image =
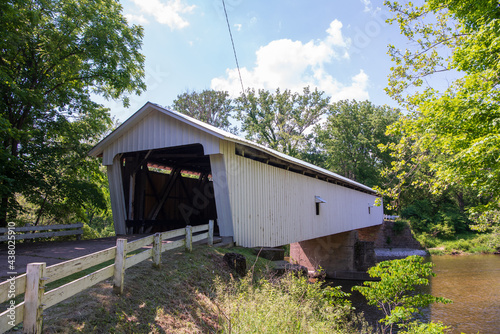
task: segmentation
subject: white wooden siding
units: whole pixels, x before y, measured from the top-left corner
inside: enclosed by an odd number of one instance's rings
[[[230,201],[225,162],[224,158],[222,154],[216,154],[214,155],[210,155],[210,161],[212,173],[216,206],[217,214],[217,224],[218,222],[220,236],[232,236],[234,235]]]
[[[223,151],[228,181],[227,181],[230,199],[234,232],[234,239],[237,244],[245,247],[264,246],[277,246],[343,232],[355,229],[381,224],[383,220],[383,207],[372,207],[369,214],[368,207],[374,204],[376,196],[368,194],[289,171],[239,156],[235,155],[234,143],[221,140],[221,151]],[[316,215],[315,202],[315,196],[319,196],[327,202],[320,205],[320,215]]]
[[[110,192],[110,198],[113,215],[114,226],[115,228],[115,233],[118,235],[122,234],[126,234],[126,226],[125,221],[126,217],[125,200],[123,188],[121,171],[120,164],[120,160],[117,155],[114,160],[112,165],[107,165],[107,170],[108,180]]]
[[[206,155],[219,153],[219,138],[173,118],[157,110],[152,110],[132,127],[121,136],[103,148],[103,165],[111,165],[115,156],[120,153],[132,152],[193,144],[202,144]]]

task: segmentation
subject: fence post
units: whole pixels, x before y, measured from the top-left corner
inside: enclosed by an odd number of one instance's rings
[[[42,299],[45,287],[43,283],[46,278],[44,277],[45,271],[46,263],[31,263],[27,265],[27,269],[24,312],[23,329],[23,333],[36,334],[42,334],[43,316],[43,310]]]
[[[81,239],[82,234],[77,234],[76,236],[76,240],[78,241],[82,240]],[[82,231],[82,227],[80,227],[76,229],[79,231]]]
[[[113,291],[117,294],[122,294],[123,292],[124,284],[125,264],[127,252],[127,239],[117,239],[116,250],[115,262],[114,277],[114,282]]]
[[[153,267],[158,268],[160,267],[161,261],[161,252],[162,244],[161,233],[155,233],[154,237],[153,248]]]
[[[186,226],[186,246],[185,246],[187,251],[191,252],[192,250],[192,226],[188,226],[190,225]]]
[[[214,226],[214,222],[213,220],[209,220],[208,229],[208,245],[212,246],[213,244],[213,240]]]

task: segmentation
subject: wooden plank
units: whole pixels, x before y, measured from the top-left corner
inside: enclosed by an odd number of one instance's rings
[[[129,210],[128,214],[129,220],[134,220],[134,211],[135,191],[135,182],[136,178],[135,176],[135,172],[133,172],[131,176],[130,174],[129,189]]]
[[[165,240],[181,236],[184,236],[186,232],[184,228],[183,229],[179,229],[165,232],[162,233],[161,239],[164,240]]]
[[[62,278],[81,271],[104,262],[114,259],[116,255],[116,246],[94,253],[70,260],[53,265],[46,268],[46,276],[48,277],[48,281],[52,282]]]
[[[125,264],[125,269],[127,269],[139,263],[152,257],[153,253],[153,249],[148,249],[144,251],[126,259]]]
[[[194,243],[208,238],[208,232],[204,233],[201,234],[197,235],[196,235],[192,237],[192,242]]]
[[[24,302],[20,302],[22,303],[17,304],[13,310],[12,311],[8,309],[0,314],[0,333],[3,333],[10,329],[14,326],[24,321]]]
[[[165,203],[179,176],[181,171],[180,168],[177,168],[172,171],[171,177],[164,190],[161,197],[160,202],[157,203],[155,207],[153,207],[153,208],[148,216],[148,220],[155,220],[159,212]]]
[[[70,230],[66,231],[50,232],[34,233],[20,234],[16,234],[16,240],[26,239],[45,238],[60,236],[79,235],[83,234],[83,230]],[[0,241],[4,241],[8,240],[8,236],[0,236]]]
[[[73,224],[64,224],[50,225],[30,226],[16,227],[14,228],[16,232],[23,232],[38,231],[42,231],[60,229],[81,228],[83,227],[83,223],[77,223]],[[8,228],[0,228],[0,233],[4,233],[8,231]]]
[[[42,300],[44,310],[86,289],[104,280],[113,276],[114,270],[114,264],[112,264],[95,272],[90,274],[45,293]]]
[[[208,241],[208,245],[213,246],[213,240],[214,224],[214,220],[209,220]]]
[[[153,243],[154,241],[154,235],[153,235],[133,241],[129,243],[127,243],[127,253],[129,253],[142,247],[147,246]]]
[[[42,333],[42,312],[43,314],[42,305],[42,301],[45,287],[43,281],[45,274],[45,269],[46,263],[29,263],[27,266],[27,275],[24,312],[23,319],[23,333],[36,334]]]
[[[148,182],[150,186],[154,196],[157,202],[161,202],[159,201],[161,200],[157,192],[154,182],[152,181],[150,173],[148,168],[146,168],[145,171],[147,179]],[[164,207],[161,208],[162,212],[165,217],[167,216],[165,212],[165,211]],[[144,212],[143,214],[143,218],[145,216],[146,212]]]
[[[209,225],[207,224],[203,225],[195,226],[192,227],[192,232],[195,233],[199,232],[206,231],[209,229]]]
[[[160,233],[156,233],[154,236],[153,251],[153,267],[158,268],[160,267],[161,263],[161,249],[162,244],[161,235]]]
[[[169,250],[178,248],[186,246],[185,245],[185,239],[180,239],[182,240],[179,240],[167,243],[162,244],[162,252]]]
[[[25,292],[26,280],[26,274],[18,275],[15,279],[15,292],[16,296]],[[9,295],[10,285],[11,280],[3,281],[0,285],[0,304],[10,299],[12,299],[7,296]]]
[[[192,226],[188,226],[190,225],[186,226],[186,236],[185,241],[186,239],[185,247],[187,251],[191,252],[192,250]]]
[[[114,267],[114,284],[113,289],[115,293],[119,294],[123,293],[123,289],[125,268],[125,262],[127,251],[127,239],[118,239],[116,246],[116,253]]]

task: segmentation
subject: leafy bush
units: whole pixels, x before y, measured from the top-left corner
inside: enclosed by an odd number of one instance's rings
[[[399,234],[403,232],[403,231],[408,225],[408,223],[406,221],[399,219],[395,221],[394,222],[392,228],[395,234]]]
[[[352,289],[358,291],[368,300],[368,304],[377,306],[387,316],[380,320],[382,333],[393,332],[393,326],[398,324],[398,327],[408,329],[412,333],[416,333],[414,330],[423,326],[413,320],[414,314],[420,311],[420,309],[436,302],[445,303],[450,303],[450,300],[440,297],[436,297],[429,294],[420,294],[414,293],[416,286],[424,285],[428,285],[429,281],[427,277],[436,275],[432,271],[433,263],[424,263],[424,258],[417,256],[410,256],[404,259],[381,262],[367,271],[371,278],[380,278],[380,281],[365,281],[363,286],[356,286]],[[443,333],[445,327],[438,331],[435,333]],[[428,326],[428,328],[433,328],[437,330],[438,326]]]
[[[500,233],[491,232],[489,233],[483,233],[467,232],[469,233],[456,234],[453,240],[435,237],[427,233],[416,234],[416,239],[420,242],[422,246],[429,248],[437,248],[430,250],[431,254],[436,255],[451,254],[464,252],[469,253],[492,253],[499,250],[500,246]]]
[[[445,239],[450,239],[454,237],[455,235],[455,230],[453,226],[452,226],[448,223],[440,223],[436,224],[431,227],[431,232],[433,236],[436,236]]]
[[[408,220],[413,231],[418,234],[425,232],[444,239],[451,239],[458,233],[463,233],[469,231],[469,222],[464,212],[461,212],[457,206],[447,201],[439,202],[432,202],[428,199],[419,200],[401,210],[401,217]]]
[[[446,333],[446,331],[450,328],[446,326],[439,322],[421,323],[415,321],[415,322],[410,323],[407,327],[405,331],[401,331],[397,333],[402,334],[439,334]]]
[[[436,238],[432,237],[429,233],[423,232],[424,233],[417,234],[415,235],[416,239],[422,246],[423,247],[428,248],[432,248],[437,246],[439,242],[440,241]]]
[[[297,277],[290,272],[282,278],[272,280],[262,279],[254,284],[250,275],[240,281],[234,281],[228,285],[216,280],[216,301],[218,305],[220,314],[220,326],[224,333],[346,333],[370,333],[372,329],[354,313],[350,303],[344,299],[349,295],[341,291],[339,287],[322,287],[321,282],[309,283],[305,277]]]
[[[83,234],[82,239],[86,240],[87,239],[94,239],[99,238],[100,235],[99,234],[95,229],[91,227],[86,223],[84,223],[83,226],[82,231],[83,229]]]

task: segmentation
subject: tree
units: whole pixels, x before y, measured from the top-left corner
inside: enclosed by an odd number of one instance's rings
[[[329,102],[329,97],[323,97],[324,93],[317,90],[311,91],[309,87],[305,87],[302,94],[292,93],[289,89],[281,92],[278,88],[274,94],[267,90],[249,90],[236,100],[237,117],[242,123],[242,129],[246,134],[246,138],[292,156],[298,156],[312,136],[308,131],[316,124],[325,113]]]
[[[391,71],[387,92],[411,112],[392,127],[391,132],[402,134],[400,144],[388,146],[395,158],[400,161],[390,172],[399,182],[387,192],[396,198],[408,184],[425,186],[433,193],[438,193],[453,186],[476,192],[481,200],[479,204],[468,208],[471,219],[483,221],[488,217],[499,217],[492,213],[500,211],[500,131],[500,8],[497,1],[481,0],[429,0],[419,7],[411,3],[404,5],[394,2],[385,3],[396,15],[389,22],[396,22],[413,47],[402,50],[390,45],[389,51],[395,64]],[[442,87],[443,77],[452,83]]]
[[[200,93],[195,92],[189,93],[188,92],[178,95],[176,99],[173,103],[173,107],[175,110],[214,126],[233,133],[237,133],[237,127],[231,128],[230,118],[233,108],[232,101],[229,97],[229,93],[225,91],[205,90]]]
[[[422,328],[424,327],[411,322],[415,313],[420,309],[437,302],[444,303],[451,303],[451,301],[442,297],[436,297],[429,294],[414,293],[416,286],[425,286],[429,284],[428,276],[436,276],[432,271],[433,263],[423,263],[423,258],[415,255],[402,259],[381,262],[367,271],[371,278],[380,278],[380,281],[365,281],[362,286],[356,286],[352,289],[359,291],[367,300],[369,305],[375,305],[385,314],[385,318],[381,319],[382,327],[382,333],[392,333],[395,324],[399,324],[400,328],[408,327],[411,331],[418,327]],[[438,333],[442,333],[445,327],[441,326],[441,331],[435,331]],[[435,324],[433,327],[439,326]]]
[[[5,226],[7,219],[15,216],[17,207],[16,194],[21,194],[33,202],[40,202],[40,211],[44,210],[43,203],[59,204],[67,202],[80,203],[82,199],[91,200],[91,195],[98,188],[89,186],[92,173],[96,170],[97,163],[86,158],[86,152],[103,134],[111,123],[108,110],[90,100],[93,94],[115,99],[123,98],[124,104],[128,103],[127,94],[139,93],[145,89],[143,64],[145,58],[140,52],[143,28],[136,26],[129,27],[121,12],[121,6],[115,1],[82,0],[78,1],[62,0],[15,0],[0,3],[0,130],[0,191],[1,199],[0,226]]]
[[[377,145],[381,144],[386,145],[390,142],[395,142],[399,139],[385,134],[387,126],[395,122],[399,116],[398,110],[384,106],[376,106],[367,100],[361,102],[344,100],[330,105],[326,122],[322,125],[315,128],[317,144],[325,154],[326,168],[346,177],[370,186],[378,185],[382,186],[383,181],[379,173],[383,167],[390,167],[392,159],[388,152],[382,152]]]

